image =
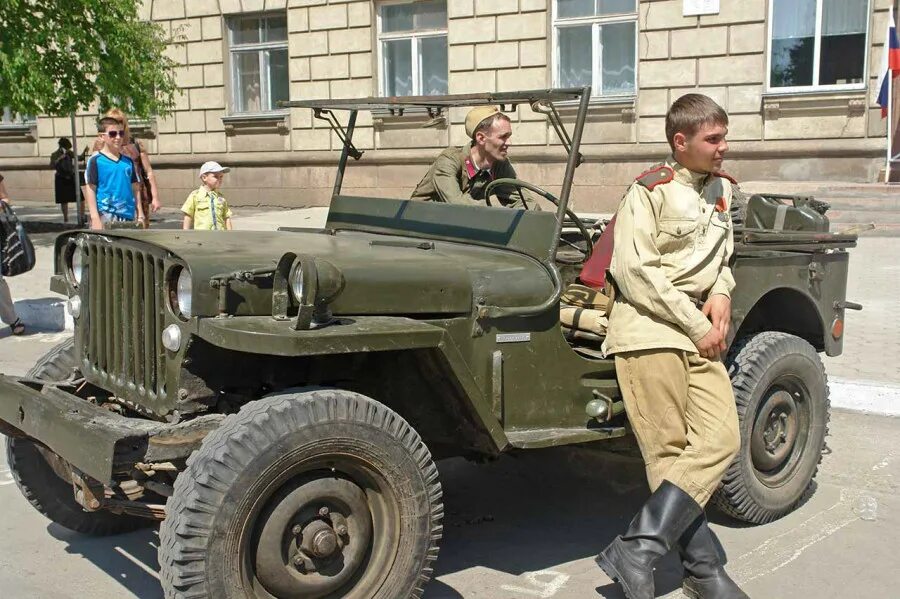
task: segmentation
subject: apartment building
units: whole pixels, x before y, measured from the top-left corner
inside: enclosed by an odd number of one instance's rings
[[[308,110],[279,108],[279,100],[478,92],[590,85],[593,98],[582,147],[586,160],[576,173],[574,199],[576,210],[610,211],[636,173],[669,153],[663,130],[667,106],[682,93],[697,91],[714,97],[730,114],[728,171],[740,179],[876,181],[884,162],[887,124],[873,98],[891,0],[154,0],[144,0],[140,15],[158,23],[177,40],[167,50],[180,65],[175,73],[180,90],[174,114],[135,124],[151,154],[164,204],[177,205],[197,183],[197,167],[212,158],[233,168],[225,187],[233,205],[307,206],[328,204],[340,140]],[[361,114],[354,141],[366,155],[348,168],[344,192],[406,198],[442,147],[465,144],[462,110],[451,110],[437,119],[416,112]],[[53,174],[46,165],[59,137],[73,133],[69,116],[24,118],[5,113],[0,128],[0,168],[18,197],[52,201]],[[521,178],[553,190],[561,182],[565,155],[543,117],[523,108],[515,113],[512,157]],[[76,116],[78,144],[92,139],[96,112]]]

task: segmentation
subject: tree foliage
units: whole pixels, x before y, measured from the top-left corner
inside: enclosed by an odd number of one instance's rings
[[[176,88],[173,69],[177,64],[163,52],[170,40],[158,24],[139,20],[137,11],[141,0],[0,0],[0,106],[10,107],[15,113],[61,115],[88,109],[96,101],[101,108],[118,106],[131,116],[146,117],[169,114],[173,108]]]

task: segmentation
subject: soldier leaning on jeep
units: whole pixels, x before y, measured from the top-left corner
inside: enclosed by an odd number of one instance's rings
[[[730,327],[731,292],[736,284],[728,264],[734,248],[729,213],[732,194],[731,179],[719,172],[725,151],[728,117],[724,110],[704,94],[687,94],[673,103],[666,116],[666,135],[674,154],[667,162],[640,175],[619,206],[614,233],[615,245],[610,271],[618,293],[611,313],[605,352],[615,354],[616,369],[627,413],[646,464],[647,477],[653,494],[632,521],[626,533],[615,539],[597,558],[606,573],[623,586],[629,599],[653,599],[653,563],[673,548],[678,548],[685,568],[684,591],[690,598],[738,599],[747,597],[727,575],[703,509],[738,451],[740,439],[735,401],[730,380],[721,359]]]

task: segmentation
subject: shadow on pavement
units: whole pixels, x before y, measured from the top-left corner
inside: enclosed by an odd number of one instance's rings
[[[49,534],[55,538],[67,543],[66,551],[71,554],[82,556],[119,583],[133,595],[142,599],[162,599],[163,594],[158,577],[157,549],[158,545],[158,532],[156,527],[126,534],[109,537],[90,537],[78,534],[55,524],[50,524],[47,528]]]
[[[583,448],[556,448],[508,455],[488,464],[475,464],[456,458],[439,462],[444,494],[444,534],[434,576],[447,578],[433,581],[426,588],[425,599],[458,599],[464,596],[451,585],[454,577],[473,568],[488,569],[519,577],[524,574],[559,569],[562,565],[579,560],[590,560],[626,527],[634,513],[649,495],[640,459]],[[162,597],[157,574],[158,533],[155,528],[109,538],[84,537],[52,524],[47,528],[52,536],[68,543],[67,551],[83,556],[141,599]],[[657,595],[662,596],[680,587],[682,571],[676,555],[671,554],[656,565]],[[596,572],[598,597],[620,599],[624,597],[618,586],[610,583],[598,566]],[[736,525],[725,516],[716,515],[713,520]]]
[[[493,570],[520,577],[524,574],[559,569],[560,565],[579,560],[590,560],[617,535],[622,533],[638,508],[649,495],[642,462],[638,459],[587,448],[556,448],[508,455],[492,463],[481,465],[468,463],[461,459],[447,460],[439,464],[444,492],[445,521],[441,552],[436,567],[436,577],[446,576],[449,583],[457,573],[476,567]],[[680,588],[682,571],[677,559],[670,555],[657,564],[656,581],[659,596]],[[597,565],[597,593],[607,599],[620,599],[624,597],[618,586],[610,583]],[[461,596],[446,584],[428,586],[426,599],[446,599]]]

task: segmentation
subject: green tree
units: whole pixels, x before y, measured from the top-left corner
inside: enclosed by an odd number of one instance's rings
[[[170,40],[158,24],[142,21],[138,17],[139,0],[0,0],[0,106],[6,106],[21,114],[63,115],[87,109],[96,100],[101,108],[118,106],[131,116],[146,117],[169,114],[174,106],[175,83],[173,69],[177,64],[163,53]]]

